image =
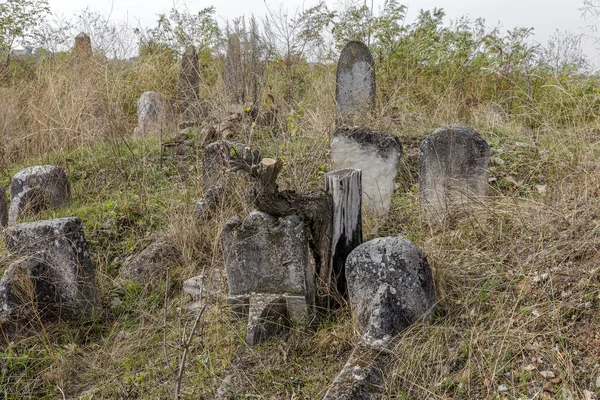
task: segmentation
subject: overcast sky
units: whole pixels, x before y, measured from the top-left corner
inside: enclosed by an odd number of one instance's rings
[[[535,28],[536,38],[543,44],[557,29],[574,33],[589,33],[586,27],[590,22],[584,20],[580,9],[583,5],[583,0],[405,0],[399,2],[408,6],[408,21],[413,21],[420,9],[444,8],[449,19],[467,15],[474,18],[484,17],[488,26],[499,24],[508,29],[518,26]],[[137,25],[138,21],[142,26],[155,25],[157,14],[166,12],[174,5],[173,1],[141,0],[48,0],[53,13],[69,17],[86,6],[94,10],[108,13],[112,11],[111,18],[122,20],[126,19],[132,24]],[[187,8],[193,12],[212,5],[216,7],[217,14],[222,20],[234,18],[243,15],[263,16],[266,12],[266,4],[273,9],[279,9],[280,1],[265,0],[186,0]],[[289,0],[284,2],[284,6],[291,9],[314,6],[318,0]],[[600,52],[589,39],[584,46],[587,54],[597,63],[600,58]],[[338,0],[327,0],[328,5],[333,8],[340,4]],[[383,4],[383,0],[373,0],[375,10]],[[366,0],[369,6],[372,0]],[[182,4],[180,0],[176,4]]]

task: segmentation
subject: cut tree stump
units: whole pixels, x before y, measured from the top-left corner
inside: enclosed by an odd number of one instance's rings
[[[333,208],[332,212],[333,218],[331,252],[331,263],[332,272],[330,276],[331,281],[330,286],[335,286],[339,295],[346,296],[346,286],[345,265],[348,254],[363,242],[362,223],[362,170],[349,168],[330,172],[325,175],[327,193],[331,195]]]

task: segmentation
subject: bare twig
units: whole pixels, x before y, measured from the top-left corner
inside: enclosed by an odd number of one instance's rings
[[[178,399],[180,398],[181,381],[184,373],[187,355],[191,342],[200,320],[206,307],[205,305],[202,305],[194,322],[194,324],[186,341],[185,337],[184,335],[183,352],[179,367],[179,369],[176,381],[175,398]]]

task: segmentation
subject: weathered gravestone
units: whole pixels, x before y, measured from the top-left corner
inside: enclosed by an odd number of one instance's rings
[[[476,131],[469,127],[461,125],[451,125],[439,129],[425,139],[419,151],[419,196],[427,212],[427,217],[430,222],[443,221],[447,215],[456,216],[467,209],[477,199],[484,198],[488,193],[488,170],[490,159],[490,152],[489,145]]]
[[[221,203],[228,190],[231,189],[234,173],[229,171],[232,167],[231,160],[234,154],[236,159],[250,167],[258,164],[260,160],[260,156],[258,151],[244,144],[237,143],[221,140],[210,144],[204,150],[202,166],[202,172],[204,200],[208,210],[215,210]]]
[[[51,208],[58,207],[66,203],[70,200],[70,185],[67,174],[61,167],[48,165],[30,167],[23,169],[13,176],[11,183],[10,192],[11,203],[9,211],[8,220],[9,224],[15,224],[25,211],[38,212],[44,208]]]
[[[138,136],[140,137],[154,135],[163,132],[168,133],[168,119],[167,114],[168,108],[160,94],[156,92],[149,91],[143,93],[138,100],[137,105],[138,125],[134,130],[134,136]]]
[[[199,125],[202,119],[206,114],[206,107],[199,94],[199,60],[197,51],[194,46],[188,46],[183,54],[181,64],[176,96],[175,107],[178,113],[180,113],[179,124],[180,129],[184,129],[188,127]]]
[[[264,212],[254,211],[242,221],[237,217],[230,219],[223,228],[221,239],[229,289],[229,301],[233,314],[239,318],[248,318],[247,343],[252,346],[262,342],[281,329],[288,320],[306,323],[315,315],[315,289],[313,272],[309,254],[308,240],[304,223],[296,216],[288,216],[279,220]]]
[[[60,319],[69,319],[92,316],[100,306],[100,298],[94,278],[94,269],[89,256],[81,222],[78,218],[71,217],[20,224],[6,229],[5,234],[6,247],[14,258],[0,281],[0,322],[5,323],[28,322],[39,321],[35,318],[30,320],[35,314],[43,321]]]
[[[244,100],[244,87],[241,51],[241,45],[239,37],[237,34],[232,34],[228,40],[227,53],[225,63],[224,84],[226,94],[229,100],[235,103],[242,103]]]
[[[174,246],[163,239],[157,239],[141,251],[133,256],[123,267],[119,275],[125,279],[129,279],[143,285],[155,283],[159,280],[161,281],[165,279],[165,274],[168,267],[182,265],[183,261],[181,252]]]
[[[354,316],[363,335],[357,347],[325,396],[326,400],[353,399],[370,399],[382,384],[382,373],[389,361],[389,354],[396,335],[417,321],[429,322],[436,300],[432,273],[425,257],[410,241],[399,237],[387,237],[374,239],[359,246],[348,256],[346,267],[350,305]]]
[[[75,38],[75,42],[74,49],[77,62],[83,62],[87,61],[91,59],[93,54],[90,36],[83,32],[80,32]]]
[[[402,153],[402,145],[397,137],[388,133],[371,130],[367,128],[341,128],[334,133],[331,144],[331,153],[334,169],[354,168],[362,170],[362,185],[363,203],[368,210],[378,217],[386,215],[390,208],[392,198],[395,188],[395,180],[398,174],[400,157]]]
[[[343,49],[340,55],[337,68],[336,83],[336,108],[338,119],[343,123],[350,123],[356,118],[362,116],[373,109],[375,105],[375,93],[376,87],[374,63],[370,50],[364,43],[357,41],[350,41]]]

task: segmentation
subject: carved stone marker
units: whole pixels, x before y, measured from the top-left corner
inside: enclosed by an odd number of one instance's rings
[[[296,216],[292,215],[279,220],[264,212],[253,211],[243,221],[236,217],[229,220],[223,228],[221,239],[229,289],[229,301],[233,314],[239,318],[249,318],[248,331],[246,340],[248,344],[253,346],[266,339],[278,330],[272,327],[273,320],[287,319],[307,323],[315,313],[315,294],[314,277],[309,255],[308,240],[304,223]]]
[[[44,208],[51,208],[58,207],[66,203],[70,200],[70,185],[67,174],[61,167],[49,165],[33,166],[24,169],[15,174],[11,182],[10,192],[11,202],[8,219],[10,224],[15,224],[24,211],[38,212]]]
[[[241,43],[238,35],[232,34],[228,40],[227,53],[225,63],[224,84],[227,97],[234,103],[242,103],[244,100],[244,90],[243,73],[241,51]]]
[[[16,259],[11,263],[0,281],[0,322],[25,322],[35,314],[45,321],[59,319],[69,319],[94,315],[95,310],[100,307],[100,298],[94,278],[93,266],[89,256],[81,222],[78,218],[73,217],[19,224],[7,229],[5,239],[6,247]]]
[[[149,91],[142,94],[137,103],[138,125],[134,130],[134,136],[144,137],[164,132],[165,135],[168,134],[167,123],[167,108],[160,94],[156,92]]]
[[[199,100],[199,62],[197,50],[194,46],[188,46],[183,54],[179,76],[176,99],[178,111],[182,113]]]
[[[475,201],[488,195],[488,170],[490,159],[489,145],[476,131],[469,127],[461,125],[452,125],[438,129],[425,139],[419,151],[419,196],[427,212],[429,222],[442,221],[448,215],[457,215]]]
[[[346,265],[349,297],[353,314],[363,335],[358,345],[324,397],[325,400],[354,399],[370,399],[383,384],[382,371],[387,367],[395,336],[418,320],[429,321],[436,302],[432,273],[425,257],[410,241],[399,237],[387,237],[374,239],[359,246],[349,255]]]
[[[364,43],[357,41],[350,41],[343,49],[340,55],[338,63],[336,79],[336,107],[338,118],[342,123],[351,123],[354,118],[359,117],[372,110],[375,105],[375,91],[376,87],[374,63],[370,50]]]
[[[87,61],[91,59],[93,54],[90,36],[83,32],[80,32],[75,38],[75,54],[77,62],[82,62]]]
[[[343,169],[326,174],[326,191],[332,196],[333,208],[332,246],[331,259],[332,277],[335,281],[335,285],[339,294],[345,297],[346,291],[346,282],[345,265],[348,254],[363,242],[362,223],[362,171],[354,169]]]
[[[363,203],[366,209],[378,217],[386,215],[390,208],[392,198],[395,188],[395,181],[399,168],[399,160],[402,153],[402,145],[397,137],[388,133],[371,130],[367,128],[341,128],[334,133],[331,144],[331,153],[334,169],[354,168],[362,170],[362,185]]]

